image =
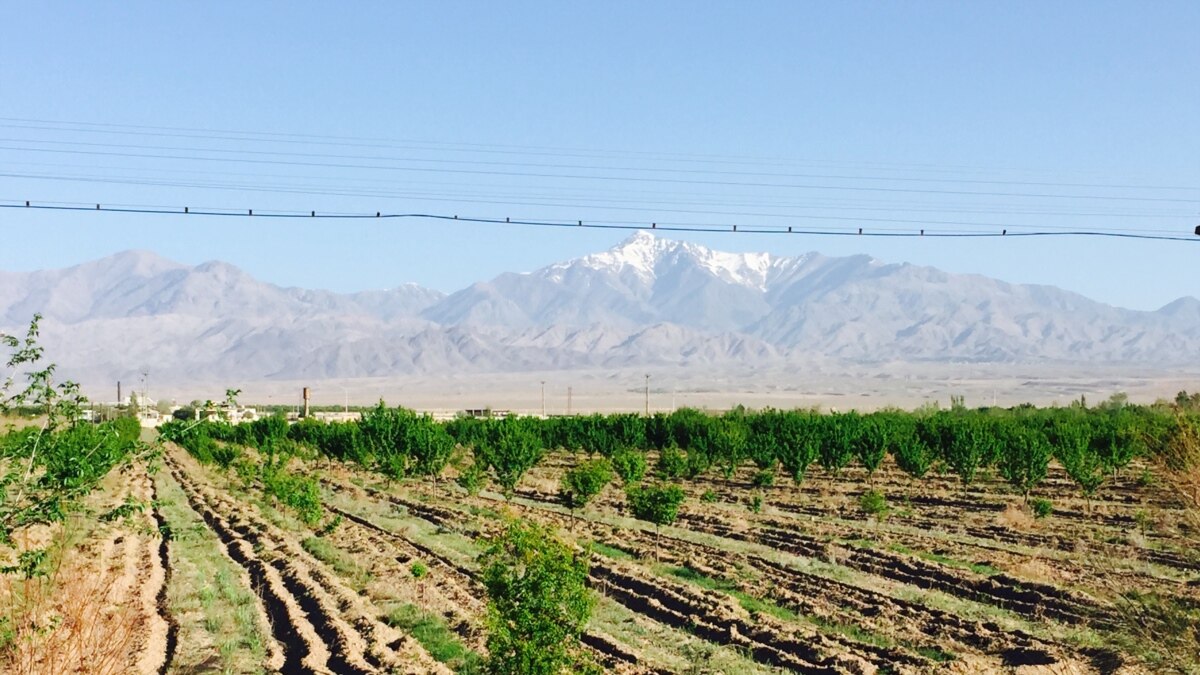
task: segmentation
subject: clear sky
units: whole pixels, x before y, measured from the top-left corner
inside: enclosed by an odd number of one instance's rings
[[[875,2],[546,2],[11,3],[6,9],[0,71],[0,200],[362,212],[399,211],[639,223],[648,221],[837,228],[965,229],[1109,228],[1190,233],[1200,222],[1200,2]],[[507,270],[522,271],[613,245],[627,234],[609,231],[551,230],[438,222],[270,221],[0,210],[0,270],[67,266],[129,248],[148,249],[183,262],[224,259],[269,282],[348,291],[411,282],[449,291]],[[1182,295],[1200,295],[1200,243],[1067,238],[952,240],[700,234],[679,236],[723,249],[870,255],[1024,282],[1055,284],[1121,306],[1152,309]]]

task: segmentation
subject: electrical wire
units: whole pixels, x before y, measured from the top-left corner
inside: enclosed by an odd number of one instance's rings
[[[646,166],[622,166],[454,159],[421,157],[390,157],[386,156],[263,150],[154,145],[0,137],[2,143],[27,142],[51,145],[184,152],[218,153],[229,155],[292,157],[315,159],[357,160],[478,166],[519,167],[543,169],[586,171],[612,171],[666,174],[729,176],[787,179],[808,179],[914,183],[1086,188],[1164,190],[1200,192],[1200,188],[1193,187],[1092,183],[949,178],[927,178],[904,176],[855,175],[820,173],[787,173],[756,171],[739,171],[704,169],[687,169]]]
[[[584,200],[609,204],[670,205],[683,202],[690,206],[747,207],[812,210],[909,212],[916,213],[962,213],[966,214],[1146,218],[1189,218],[1194,214],[1185,210],[1119,210],[1101,211],[1094,209],[1085,211],[1071,210],[1063,206],[1033,205],[1015,208],[1010,205],[977,204],[970,208],[959,205],[905,201],[901,202],[858,198],[851,200],[814,197],[799,203],[789,198],[763,195],[735,200],[719,198],[710,193],[588,189],[587,195],[578,191],[562,194],[542,194],[563,190],[562,186],[481,184],[477,183],[424,181],[405,183],[405,187],[421,187],[424,194],[448,197],[493,197],[507,199],[530,199],[572,201]],[[358,189],[377,190],[372,184],[395,185],[395,179],[295,174],[271,174],[154,167],[155,174],[171,174],[302,181],[305,188],[322,189],[322,183],[338,183],[337,189],[349,189],[364,186]],[[11,162],[8,166],[49,167],[60,169],[83,169],[109,172],[135,172],[147,170],[145,166],[129,166],[48,162]],[[538,192],[529,193],[472,191],[461,192],[433,192],[426,187],[442,188],[524,189]],[[7,177],[52,178],[58,174],[33,174],[11,174]],[[114,176],[129,180],[156,180],[139,176]],[[597,194],[619,195],[620,199],[596,198]],[[389,192],[385,194],[408,196],[415,193]],[[115,177],[110,173],[106,174],[94,178]],[[864,206],[864,204],[884,204],[884,206]]]
[[[0,208],[82,212],[103,212],[131,214],[283,219],[326,219],[349,220],[386,219],[411,219],[449,221],[484,224],[566,228],[583,228],[613,230],[759,234],[779,234],[905,238],[929,237],[938,238],[1065,237],[1103,237],[1165,241],[1200,242],[1200,236],[1173,236],[1097,230],[992,232],[951,232],[922,229],[914,231],[837,230],[800,229],[793,226],[685,225],[630,223],[613,223],[578,220],[574,222],[466,216],[429,213],[327,213],[287,211],[192,209],[188,207],[138,207],[94,205],[37,203],[26,202],[0,203]]]
[[[78,133],[190,138],[206,140],[375,148],[439,150],[449,152],[468,152],[604,158],[618,157],[639,158],[652,161],[695,162],[710,164],[769,164],[781,166],[832,166],[948,173],[1003,171],[1031,174],[1064,175],[1062,171],[995,166],[988,167],[953,164],[878,162],[859,162],[778,157],[692,153],[670,153],[647,151],[555,147],[557,146],[473,143],[336,135],[125,124],[12,117],[0,117],[0,127],[37,129]],[[1195,187],[1101,183],[1094,186],[1134,189],[1170,189],[1195,190]],[[1075,175],[1099,175],[1094,172],[1088,173],[1075,172]]]
[[[0,150],[156,159],[215,162],[244,163],[248,164],[384,170],[402,172],[549,178],[555,179],[658,183],[734,187],[753,187],[914,194],[924,194],[1089,200],[1200,204],[1200,199],[1106,195],[1075,195],[1044,193],[1028,193],[855,186],[815,184],[707,180],[601,175],[559,174],[532,172],[518,172],[475,169],[459,169],[309,162],[239,158],[220,158],[100,151],[0,146]]]
[[[500,206],[543,207],[579,210],[586,209],[643,213],[720,216],[815,221],[832,221],[934,226],[950,225],[968,228],[1018,229],[1032,227],[1022,223],[875,217],[819,214],[776,213],[763,211],[728,211],[709,209],[697,209],[614,205],[603,200],[587,200],[595,203],[582,203],[577,200],[557,200],[553,197],[529,198],[502,196],[490,198],[452,193],[442,194],[426,191],[399,192],[368,189],[357,190],[316,188],[309,186],[181,181],[145,178],[0,173],[0,177],[33,177],[49,180],[75,182],[88,182],[145,186],[194,188],[244,192],[257,192],[345,197],[362,197],[395,200],[468,203]],[[1176,233],[1178,229],[1122,228],[1095,226],[1088,229],[1104,231],[1165,234]],[[1077,226],[1048,224],[1043,222],[1037,226],[1041,229],[1074,230]],[[617,200],[616,204],[632,203]]]

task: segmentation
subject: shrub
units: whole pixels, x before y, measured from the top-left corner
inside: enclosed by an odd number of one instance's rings
[[[1042,519],[1050,516],[1053,512],[1053,504],[1051,500],[1043,498],[1035,498],[1030,501],[1030,507],[1036,519]]]
[[[484,470],[478,462],[472,464],[461,472],[456,480],[457,484],[473,496],[478,494],[482,488],[487,475]]]
[[[525,419],[510,417],[493,424],[489,429],[487,440],[478,449],[477,458],[482,458],[493,471],[497,482],[501,486],[506,497],[511,497],[517,485],[526,472],[541,458],[543,450],[540,436]]]
[[[880,492],[873,490],[869,490],[861,495],[859,499],[859,507],[862,512],[878,520],[884,519],[890,510],[890,506],[885,496]]]
[[[410,566],[410,572],[414,579],[421,579],[428,575],[429,570],[427,566],[420,561],[415,561]]]
[[[263,471],[262,480],[265,491],[296,511],[303,522],[310,526],[316,526],[323,516],[319,485],[314,478],[294,475],[280,468]]]
[[[711,490],[705,490],[704,494],[700,495],[700,500],[706,504],[712,504],[716,502],[718,498],[716,493]]]
[[[774,484],[775,472],[769,468],[756,472],[752,479],[752,484],[756,487],[769,487]]]

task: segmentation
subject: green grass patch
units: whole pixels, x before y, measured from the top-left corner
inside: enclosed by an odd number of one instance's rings
[[[665,568],[669,575],[689,582],[706,589],[725,593],[735,598],[744,609],[752,614],[766,614],[787,621],[796,621],[801,618],[795,612],[765,600],[758,598],[739,590],[736,584],[727,580],[713,578],[703,574],[687,566]]]
[[[433,658],[445,664],[457,673],[482,673],[482,656],[465,646],[454,632],[447,627],[441,617],[431,614],[412,604],[404,604],[390,611],[384,619],[388,624],[412,636],[428,651]]]
[[[753,614],[766,614],[785,621],[810,623],[825,633],[838,634],[858,642],[884,648],[902,647],[918,653],[937,663],[953,661],[955,656],[936,647],[915,645],[907,641],[898,640],[876,633],[854,624],[846,624],[829,619],[810,615],[802,615],[790,609],[750,595],[738,589],[733,582],[708,576],[688,566],[663,568],[667,574],[707,589],[725,593],[737,599],[743,608]]]
[[[936,562],[952,567],[970,570],[978,574],[989,576],[999,574],[1000,570],[989,565],[962,561],[938,553],[918,551],[916,555],[924,559]]]
[[[612,559],[625,560],[630,560],[635,559],[633,555],[621,549],[600,542],[594,541],[591,544],[591,550]]]
[[[361,592],[372,579],[372,575],[358,563],[352,556],[333,545],[328,540],[316,537],[308,537],[301,542],[301,546],[309,553],[322,562],[329,566],[340,576],[349,581],[356,591]]]
[[[999,574],[1001,570],[989,565],[962,561],[938,553],[916,550],[900,544],[892,544],[887,548],[894,552],[915,556],[923,559],[959,569],[966,569],[982,575],[989,576]]]
[[[254,593],[242,580],[235,565],[221,553],[220,544],[215,534],[187,504],[186,497],[177,483],[163,470],[155,476],[158,493],[158,506],[172,538],[171,555],[172,574],[167,589],[168,606],[180,625],[174,661],[180,672],[209,668],[224,672],[258,672],[266,653],[264,626],[260,626]]]

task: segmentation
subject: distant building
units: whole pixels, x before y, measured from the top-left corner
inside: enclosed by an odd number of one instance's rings
[[[355,411],[337,411],[333,412],[311,412],[309,417],[327,423],[332,422],[349,422],[362,420],[362,413]]]
[[[473,418],[481,418],[485,419],[492,418],[497,418],[502,419],[512,416],[513,412],[509,410],[486,408],[480,409],[467,409],[462,412],[463,416]]]
[[[225,421],[231,424],[239,424],[245,422],[252,422],[258,420],[259,416],[255,408],[231,404],[226,402],[195,409],[196,420],[216,420]]]

